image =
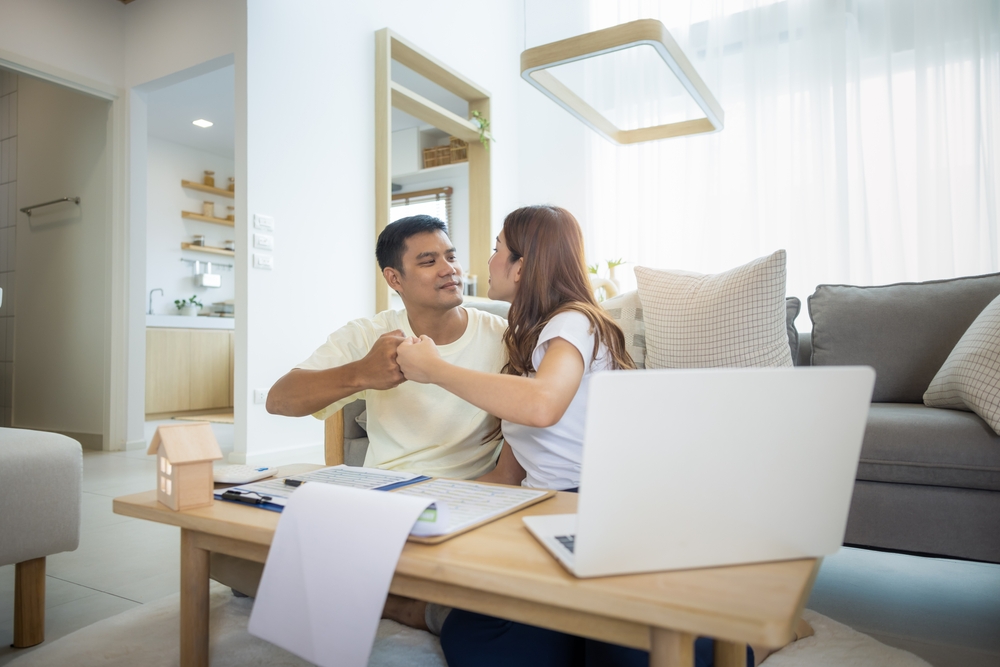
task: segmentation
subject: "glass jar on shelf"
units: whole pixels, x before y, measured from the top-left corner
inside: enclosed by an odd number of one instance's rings
[[[214,217],[214,202],[208,201],[203,201],[202,214],[207,217]]]
[[[210,170],[204,170],[203,183],[205,186],[214,187],[215,185],[214,171]]]

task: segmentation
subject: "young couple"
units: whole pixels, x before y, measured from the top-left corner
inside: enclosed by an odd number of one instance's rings
[[[456,478],[484,480],[566,491],[578,490],[590,373],[635,367],[625,348],[622,331],[595,301],[586,266],[581,228],[570,212],[549,205],[520,208],[506,217],[489,264],[489,298],[511,303],[507,321],[482,311],[462,307],[462,271],[443,222],[423,215],[390,224],[378,239],[376,255],[386,281],[402,298],[407,310],[382,312],[372,319],[356,320],[336,332],[308,359],[277,382],[269,393],[267,408],[271,413],[325,418],[357,398],[367,399],[369,446],[364,465]],[[549,665],[648,665],[648,653],[456,609],[449,612],[440,628],[442,646],[450,667],[526,664]],[[418,627],[434,626],[422,603],[389,596],[386,615]],[[712,665],[712,641],[700,638],[695,646],[698,666]],[[748,666],[763,659],[767,653],[748,651]]]

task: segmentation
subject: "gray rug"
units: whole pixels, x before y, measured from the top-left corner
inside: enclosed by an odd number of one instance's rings
[[[179,595],[174,595],[101,621],[41,647],[10,663],[9,667],[174,667],[178,665]],[[815,635],[795,643],[769,657],[764,664],[771,667],[931,667],[926,662],[907,652],[884,645],[874,639],[807,609],[803,615],[815,628]],[[211,593],[211,664],[215,667],[306,667],[310,664],[275,646],[248,634],[246,630],[252,602],[249,598],[235,598],[225,589]],[[437,638],[428,633],[383,620],[380,624],[369,667],[444,667],[445,663]]]

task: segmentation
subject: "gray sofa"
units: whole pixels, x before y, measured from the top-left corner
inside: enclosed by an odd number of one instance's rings
[[[821,285],[808,301],[814,332],[799,334],[793,324],[801,305],[796,297],[787,300],[789,342],[796,365],[869,365],[876,369],[877,376],[845,538],[848,545],[995,562],[1000,562],[1000,437],[975,413],[926,407],[921,397],[938,369],[973,320],[1000,292],[1000,274],[941,281],[873,287]],[[362,466],[368,443],[363,401],[357,401],[344,409],[345,463]],[[609,302],[613,316],[629,294]],[[632,332],[635,345],[643,345],[642,330]]]
[[[860,460],[845,540],[847,544],[1000,563],[1000,437],[976,413],[923,406],[922,395],[959,339],[983,309],[1000,293],[1000,273],[949,280],[870,287],[821,285],[808,300],[813,332],[800,335],[796,365],[869,365],[876,369],[876,383]]]

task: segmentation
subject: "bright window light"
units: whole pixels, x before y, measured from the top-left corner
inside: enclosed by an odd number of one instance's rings
[[[212,127],[213,123],[212,122],[204,119],[200,119],[193,121],[193,124],[199,127],[204,128]]]

